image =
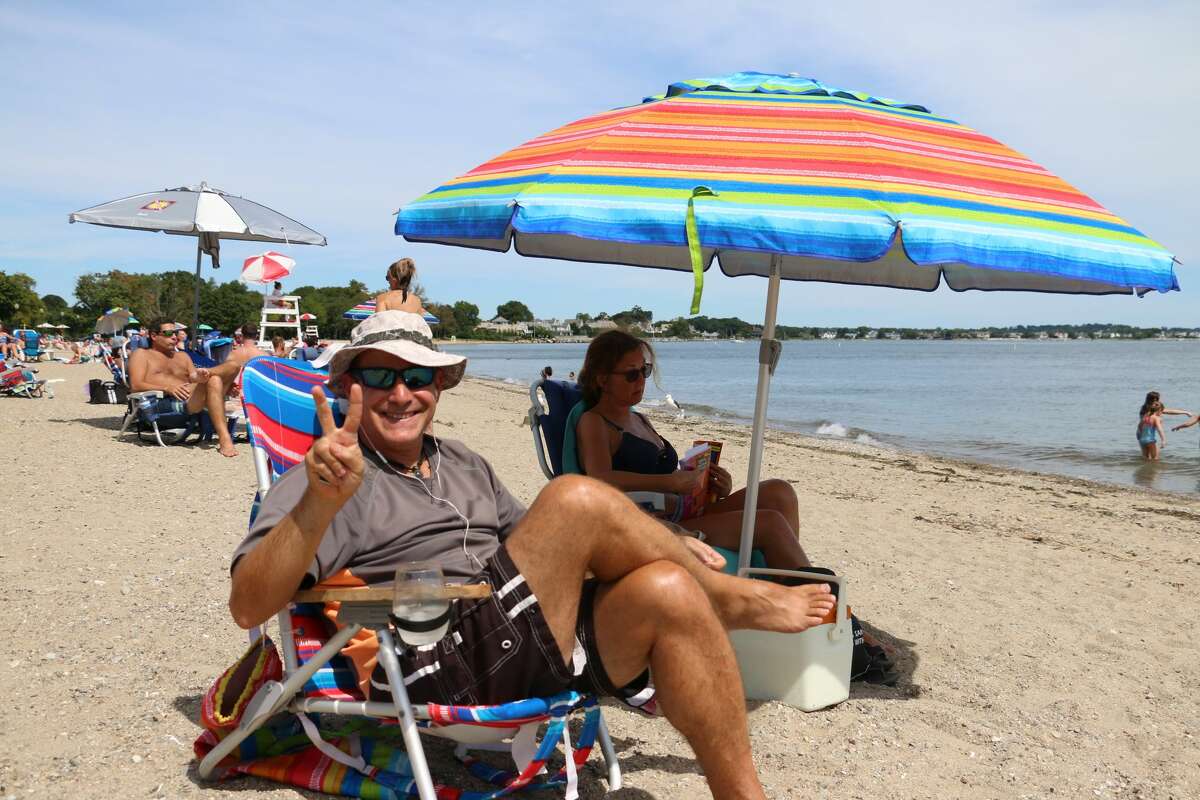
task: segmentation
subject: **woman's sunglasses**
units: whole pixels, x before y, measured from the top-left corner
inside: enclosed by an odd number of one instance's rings
[[[648,379],[652,373],[653,369],[653,363],[647,361],[641,368],[637,368],[610,373],[612,374],[622,376],[630,383],[634,383],[640,378]]]
[[[379,367],[371,368],[353,368],[348,370],[349,374],[365,386],[369,388],[383,390],[391,390],[398,381],[402,381],[411,392],[433,384],[437,368],[424,366],[413,366],[400,370]]]

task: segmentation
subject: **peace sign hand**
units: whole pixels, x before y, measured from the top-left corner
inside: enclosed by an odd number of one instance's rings
[[[342,426],[337,427],[323,391],[320,387],[313,387],[312,392],[323,434],[313,445],[304,457],[309,490],[321,499],[341,506],[352,496],[361,484],[364,471],[364,462],[357,435],[362,416],[362,388],[356,384],[350,388],[349,408]]]

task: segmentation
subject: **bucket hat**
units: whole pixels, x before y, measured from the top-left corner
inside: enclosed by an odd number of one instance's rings
[[[349,344],[337,350],[329,361],[330,385],[334,386],[359,354],[373,350],[388,353],[414,365],[438,368],[443,374],[442,390],[453,388],[461,381],[467,361],[466,357],[441,352],[433,342],[431,330],[421,315],[402,311],[382,311],[369,317],[352,330]]]

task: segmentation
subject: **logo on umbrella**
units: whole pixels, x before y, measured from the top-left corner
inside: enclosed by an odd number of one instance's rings
[[[162,211],[172,205],[177,201],[161,199],[157,199],[141,207],[142,210],[153,211]]]

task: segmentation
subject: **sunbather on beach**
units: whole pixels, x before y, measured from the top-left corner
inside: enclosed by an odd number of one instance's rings
[[[153,321],[149,328],[150,347],[136,350],[128,358],[130,387],[133,392],[156,390],[162,391],[176,400],[192,415],[206,408],[218,438],[218,452],[227,457],[237,456],[237,452],[227,427],[225,412],[225,399],[244,362],[232,358],[212,369],[196,369],[188,355],[176,350],[176,330],[173,322],[162,318]]]
[[[240,366],[244,366],[245,363],[254,358],[266,355],[265,351],[258,346],[259,326],[255,323],[247,323],[240,327],[241,334],[240,338],[235,338],[235,343],[227,360],[236,362]]]
[[[579,379],[587,411],[581,415],[576,430],[579,462],[584,473],[610,484],[624,492],[643,491],[687,495],[703,474],[693,470],[680,470],[677,450],[657,433],[648,419],[632,408],[642,400],[647,380],[653,373],[653,352],[650,343],[619,330],[609,330],[594,338],[588,348]],[[762,551],[770,568],[792,569],[811,565],[799,542],[799,516],[797,494],[787,481],[771,479],[760,482],[755,525],[754,548]],[[714,465],[710,476],[717,498],[701,516],[680,523],[686,527],[703,533],[708,543],[737,551],[739,545],[746,490],[733,491],[730,472]]]
[[[388,310],[404,311],[422,315],[424,311],[420,298],[416,295],[410,292],[411,285],[415,278],[416,270],[414,261],[409,258],[402,258],[390,265],[386,275],[390,290],[380,294],[376,298],[376,313]]]
[[[827,584],[791,587],[733,577],[704,567],[697,555],[707,548],[695,539],[676,536],[610,486],[583,476],[554,479],[526,511],[504,487],[489,464],[462,444],[429,435],[440,395],[460,382],[467,359],[435,350],[428,326],[415,314],[386,311],[364,321],[330,363],[330,386],[345,402],[345,422],[338,428],[321,390],[313,390],[323,434],[299,465],[281,477],[267,494],[252,528],[234,555],[229,606],[234,619],[245,629],[260,624],[282,608],[297,590],[347,570],[368,584],[388,581],[401,562],[435,558],[450,578],[489,581],[496,592],[484,601],[457,601],[449,632],[434,648],[400,650],[412,702],[497,703],[574,688],[628,698],[643,690],[652,669],[660,708],[693,747],[714,797],[764,798],[752,758],[737,662],[725,631],[736,627],[795,632],[816,625],[835,603]]]

